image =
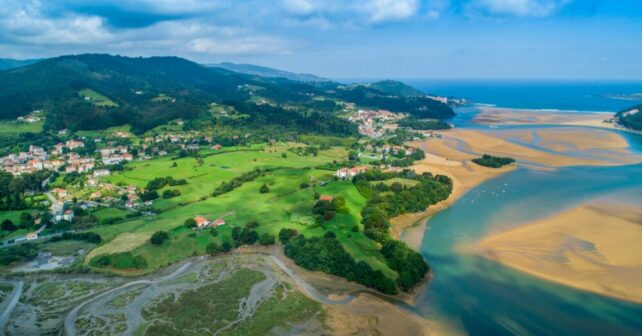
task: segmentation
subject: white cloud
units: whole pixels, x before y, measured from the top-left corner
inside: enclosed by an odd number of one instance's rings
[[[95,16],[70,13],[62,16],[53,18],[43,15],[41,11],[42,4],[38,1],[33,0],[20,3],[16,2],[10,2],[6,4],[5,11],[0,12],[0,32],[10,40],[19,43],[34,43],[47,45],[52,44],[73,44],[96,43],[110,39],[112,35],[106,28],[102,18]]]
[[[480,12],[486,15],[515,16],[526,17],[544,17],[552,14],[570,2],[572,0],[473,0],[467,5],[467,9],[469,12]]]
[[[370,21],[376,23],[390,21],[398,21],[407,19],[417,14],[419,8],[419,4],[418,0],[370,0],[364,2],[362,5],[362,9],[368,16]]]

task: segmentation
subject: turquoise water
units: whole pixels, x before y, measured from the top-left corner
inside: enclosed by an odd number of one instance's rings
[[[435,215],[427,225],[421,252],[428,260],[435,275],[417,301],[417,309],[424,317],[444,319],[473,335],[642,335],[642,305],[627,302],[577,290],[533,277],[464,251],[461,247],[479,240],[489,232],[517,226],[549,216],[597,198],[642,205],[642,164],[616,167],[570,167],[549,171],[534,170],[522,168],[484,183],[469,192],[449,208]],[[426,92],[472,99],[476,102],[516,108],[591,111],[617,111],[641,102],[612,99],[605,95],[642,92],[642,83],[502,82],[477,81],[473,82],[416,81],[410,83]],[[478,107],[459,107],[457,116],[450,121],[458,127],[473,128],[491,132],[514,128],[529,129],[534,126],[502,126],[498,129],[472,123]],[[642,153],[642,135],[618,132],[626,138],[634,152]],[[537,138],[531,143],[521,143],[527,146],[540,149]],[[632,253],[642,253],[642,247],[632,247]],[[592,153],[569,153],[580,156]],[[586,249],[595,248],[587,244]]]
[[[624,201],[637,202],[642,199],[642,165],[607,168],[596,167],[573,167],[552,171],[518,170],[487,182],[470,191],[450,208],[434,216],[430,221],[425,234],[421,252],[428,260],[434,272],[434,278],[418,301],[418,309],[424,316],[444,318],[458,322],[470,335],[499,335],[508,334],[541,335],[629,335],[642,334],[642,306],[572,289],[528,276],[477,256],[458,251],[459,247],[478,240],[491,230],[519,225],[550,215],[597,197],[621,197]]]

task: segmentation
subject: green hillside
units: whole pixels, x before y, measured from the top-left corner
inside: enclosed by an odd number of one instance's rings
[[[637,105],[617,113],[616,117],[623,126],[633,129],[638,130],[642,130],[642,105]]]
[[[408,89],[399,90],[402,84],[395,85],[393,91],[390,84],[344,86],[333,82],[307,83],[280,78],[270,78],[238,73],[220,68],[208,67],[177,57],[134,58],[99,54],[85,54],[52,58],[27,66],[0,72],[0,119],[13,119],[34,110],[44,110],[47,115],[45,129],[94,130],[130,123],[133,132],[140,133],[175,119],[194,120],[209,120],[212,113],[211,106],[229,106],[241,111],[243,118],[219,118],[216,122],[227,126],[251,128],[275,126],[297,131],[346,135],[354,133],[354,128],[346,121],[335,116],[343,102],[352,102],[361,107],[386,109],[395,112],[407,112],[419,118],[447,118],[455,113],[446,105],[424,97],[407,95]],[[158,99],[158,97],[171,97],[171,99]]]

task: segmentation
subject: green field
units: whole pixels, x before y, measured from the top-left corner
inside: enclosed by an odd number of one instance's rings
[[[33,210],[16,210],[14,211],[0,211],[0,223],[6,219],[11,220],[17,227],[20,223],[20,215],[24,212],[28,212],[33,215],[37,212]],[[24,229],[19,229],[13,232],[7,232],[0,229],[0,239],[4,240],[9,239],[16,237],[22,236],[28,233],[28,230]]]
[[[144,257],[148,265],[141,273],[148,272],[196,254],[203,254],[208,243],[213,242],[231,241],[231,227],[244,226],[247,222],[255,220],[261,224],[255,229],[259,234],[268,233],[276,235],[283,228],[294,228],[307,236],[320,236],[329,230],[334,231],[347,250],[358,260],[364,260],[390,277],[396,275],[387,267],[384,260],[378,252],[378,244],[362,234],[360,211],[366,202],[350,181],[332,181],[333,171],[312,168],[336,160],[343,160],[347,155],[347,150],[337,147],[319,152],[318,156],[298,156],[287,149],[302,144],[279,144],[249,151],[234,151],[206,157],[202,166],[193,158],[181,158],[173,161],[167,157],[146,161],[135,162],[128,166],[133,169],[108,177],[111,182],[137,185],[143,187],[155,177],[171,176],[176,179],[187,179],[188,184],[184,186],[164,187],[181,190],[181,196],[169,199],[161,199],[154,202],[154,207],[162,211],[154,218],[141,217],[119,224],[98,227],[91,230],[101,235],[105,243],[89,256],[128,250]],[[344,196],[350,213],[340,213],[320,226],[315,223],[312,211],[314,191],[334,196]],[[214,197],[210,195],[220,183],[252,170],[257,167],[274,169],[230,192]],[[184,219],[202,214],[211,220],[222,217],[228,224],[218,228],[219,234],[215,238],[207,230],[194,232],[183,226]],[[170,240],[161,246],[151,245],[147,240],[152,233],[159,230],[168,231]],[[271,188],[269,193],[262,194],[257,190],[265,183]],[[303,182],[316,187],[299,188]],[[360,232],[351,231],[355,225],[360,226]],[[175,161],[178,167],[172,167]]]
[[[152,102],[170,102],[174,100],[175,99],[162,93],[159,94],[159,95],[151,99]]]
[[[97,106],[106,107],[117,107],[118,105],[107,97],[91,89],[87,88],[79,91],[78,95],[84,99],[87,97],[89,98],[91,103]]]
[[[0,135],[13,135],[25,133],[40,133],[43,129],[44,121],[41,121],[33,123],[27,123],[15,121],[0,121]]]

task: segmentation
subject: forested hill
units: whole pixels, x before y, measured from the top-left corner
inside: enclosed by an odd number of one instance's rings
[[[352,102],[361,107],[380,108],[396,112],[406,112],[418,117],[446,118],[453,115],[452,109],[446,105],[425,97],[403,95],[364,85],[346,86],[331,82],[307,83],[280,78],[270,78],[238,73],[220,68],[207,67],[178,57],[133,58],[100,54],[86,54],[52,58],[30,65],[0,72],[0,119],[12,119],[35,110],[44,110],[47,116],[45,127],[49,129],[99,129],[116,125],[131,124],[134,132],[141,132],[176,118],[191,120],[211,117],[213,104],[241,108],[247,113],[245,118],[236,122],[248,127],[260,126],[266,122],[304,131],[308,120],[328,126],[315,130],[319,132],[339,133],[350,132],[346,121],[338,119],[334,113],[340,110],[340,101]],[[257,114],[269,112],[269,118]]]
[[[0,58],[0,70],[3,70],[17,68],[22,66],[29,65],[42,60],[39,59],[18,60],[14,59]]]
[[[638,130],[642,130],[642,105],[638,105],[617,113],[616,117],[623,126],[633,129]]]
[[[295,81],[308,82],[329,82],[332,80],[313,75],[314,74],[296,73],[290,72],[267,67],[249,64],[241,64],[226,62],[222,62],[224,63],[210,64],[208,66],[220,68],[236,72],[264,77],[283,78]]]

